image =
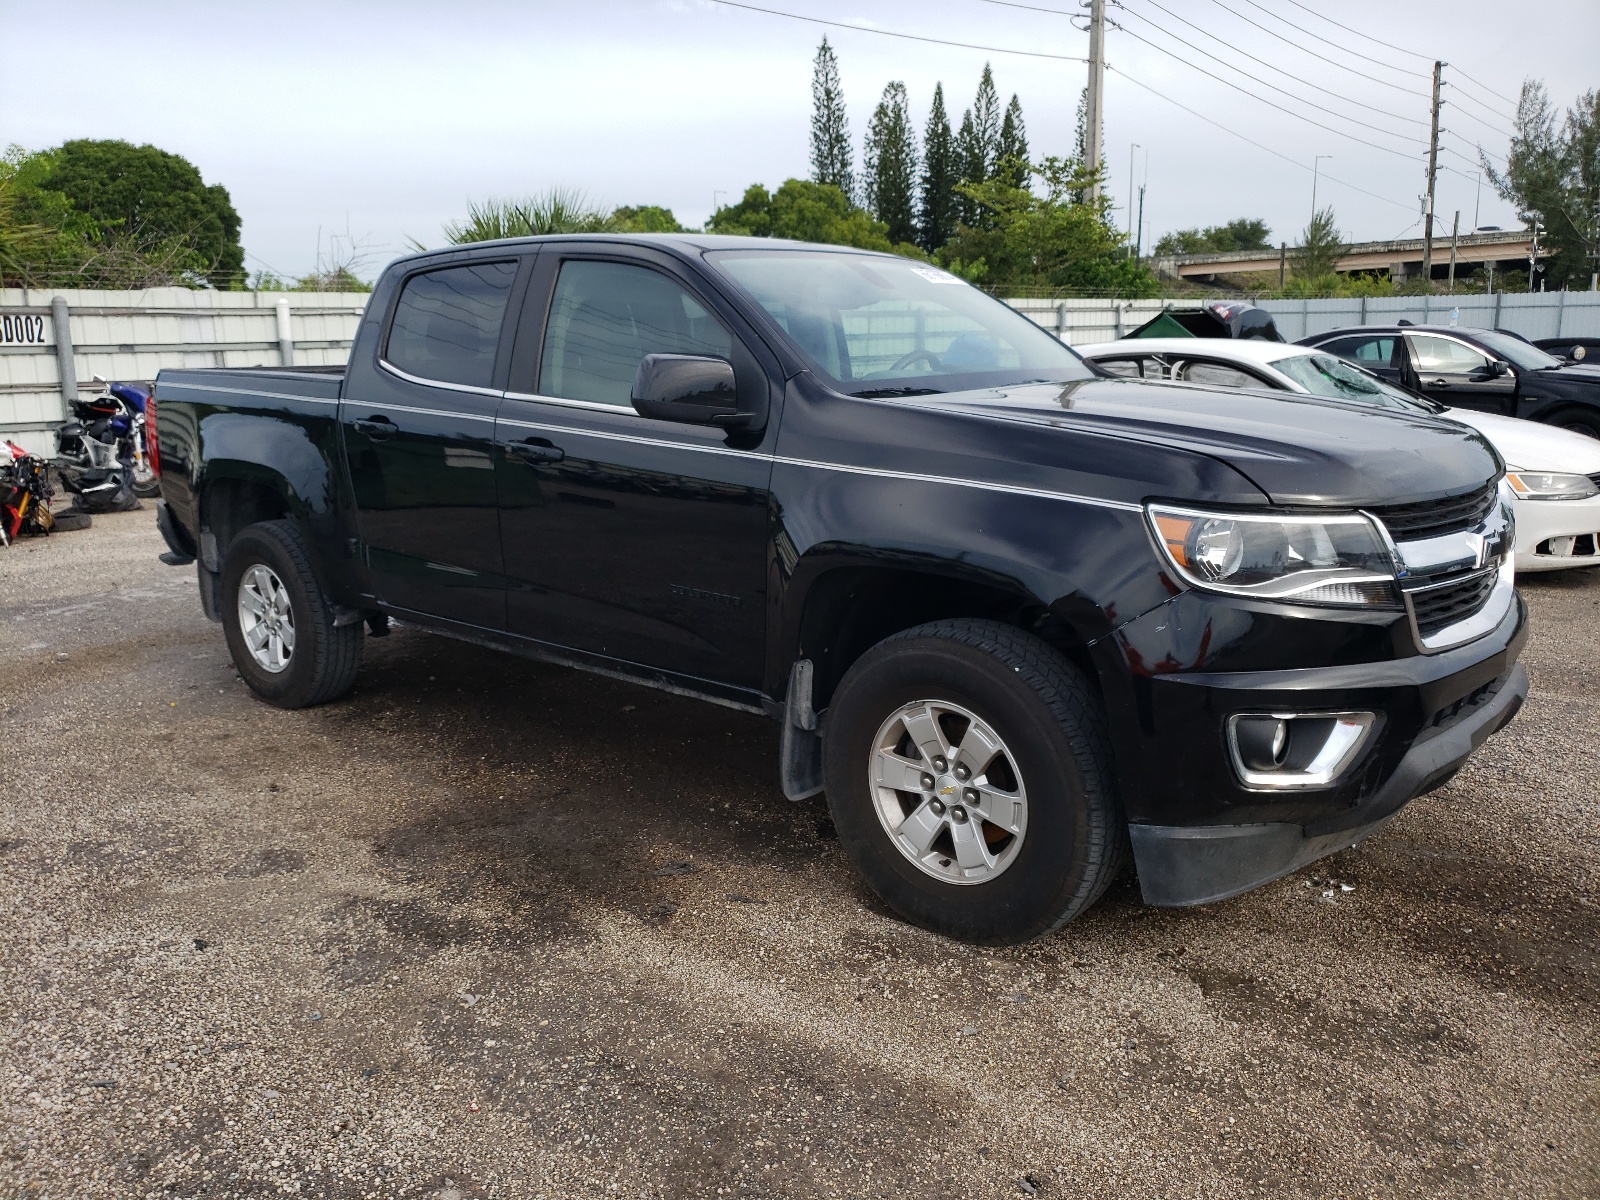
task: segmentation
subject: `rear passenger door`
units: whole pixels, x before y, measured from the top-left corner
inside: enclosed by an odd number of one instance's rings
[[[527,262],[509,258],[420,268],[401,282],[373,369],[352,370],[341,410],[344,444],[359,522],[362,552],[376,598],[394,608],[494,630],[505,628],[505,594],[494,469],[494,429],[511,337],[506,318]]]
[[[1389,383],[1399,386],[1407,386],[1404,378],[1405,352],[1402,340],[1392,333],[1381,335],[1357,335],[1338,338],[1318,345],[1317,349],[1339,356],[1377,375]]]
[[[766,408],[777,362],[722,300],[663,253],[574,247],[543,253],[529,293],[510,384],[497,429],[497,459],[510,631],[533,639],[740,689],[758,689],[764,663],[765,595],[774,419],[765,430],[742,432],[642,418],[631,406],[631,388],[640,359],[653,352],[719,356],[733,363],[742,407]]]

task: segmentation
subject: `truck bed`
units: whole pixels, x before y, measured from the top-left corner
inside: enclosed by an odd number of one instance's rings
[[[274,367],[226,368],[166,368],[159,372],[156,382],[157,402],[168,399],[180,401],[195,398],[195,390],[215,389],[222,395],[240,392],[331,400],[339,399],[346,368],[335,366],[297,368]]]

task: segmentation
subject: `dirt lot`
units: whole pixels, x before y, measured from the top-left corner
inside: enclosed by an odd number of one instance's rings
[[[1594,1196],[1600,1193],[1600,833],[1600,577],[1531,579],[1530,705],[1447,789],[1419,801],[1373,841],[1248,896],[1193,912],[1143,909],[1131,878],[1063,933],[1021,950],[970,949],[911,929],[877,907],[845,866],[820,802],[791,806],[775,789],[776,727],[759,719],[402,630],[369,646],[356,694],[324,709],[287,714],[257,703],[233,675],[219,630],[201,618],[191,571],[164,568],[151,512],[97,518],[94,529],[0,552],[0,1196],[83,1198],[116,1196],[695,1197]]]

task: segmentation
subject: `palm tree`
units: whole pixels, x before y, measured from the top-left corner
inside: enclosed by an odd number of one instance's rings
[[[537,196],[518,201],[493,199],[470,203],[465,221],[451,221],[444,226],[444,234],[451,244],[460,244],[559,233],[605,232],[614,228],[613,214],[608,210],[591,205],[582,192],[557,186]]]

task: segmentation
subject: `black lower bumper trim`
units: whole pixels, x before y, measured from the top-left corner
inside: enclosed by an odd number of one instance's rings
[[[1266,823],[1243,825],[1177,826],[1130,824],[1129,831],[1145,903],[1162,906],[1198,905],[1240,894],[1348,847],[1379,830],[1412,799],[1442,785],[1487,738],[1512,721],[1529,690],[1526,671],[1519,663],[1504,678],[1502,685],[1466,715],[1439,732],[1414,744],[1382,787],[1350,812],[1309,825]]]

